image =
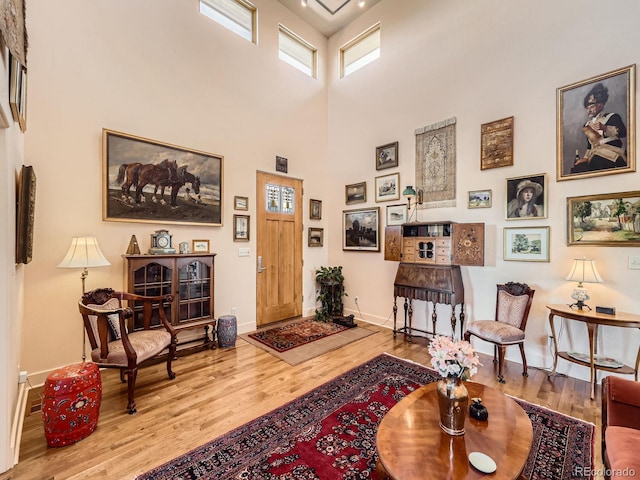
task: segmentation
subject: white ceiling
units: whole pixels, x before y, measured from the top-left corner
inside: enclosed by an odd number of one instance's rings
[[[359,0],[308,0],[308,5],[304,7],[301,0],[277,0],[282,4],[325,36],[330,37],[350,23],[356,18],[381,0],[365,0],[366,4],[362,7],[358,6]]]

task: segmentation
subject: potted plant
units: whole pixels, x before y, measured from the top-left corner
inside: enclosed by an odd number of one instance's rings
[[[343,283],[344,279],[341,266],[336,266],[332,267],[320,267],[316,272],[316,281],[319,285],[316,300],[321,302],[321,308],[315,310],[315,316],[316,320],[327,321],[336,316],[341,317],[343,314],[343,296],[347,296]]]

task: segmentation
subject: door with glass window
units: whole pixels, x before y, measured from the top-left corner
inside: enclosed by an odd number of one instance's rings
[[[302,309],[302,180],[259,172],[257,172],[257,282],[257,325],[259,326],[301,315]]]

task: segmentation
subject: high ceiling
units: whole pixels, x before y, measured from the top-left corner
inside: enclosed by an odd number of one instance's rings
[[[364,6],[359,6],[360,0],[307,0],[307,7],[303,6],[302,0],[277,0],[282,4],[293,12],[325,36],[330,37],[343,28],[364,12],[381,0],[364,0]]]

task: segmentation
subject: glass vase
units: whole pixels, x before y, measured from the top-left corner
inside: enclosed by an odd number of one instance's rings
[[[442,430],[451,435],[463,435],[465,432],[465,419],[468,406],[468,391],[460,377],[454,376],[448,376],[442,378],[438,383],[437,388],[440,418],[440,426]]]

